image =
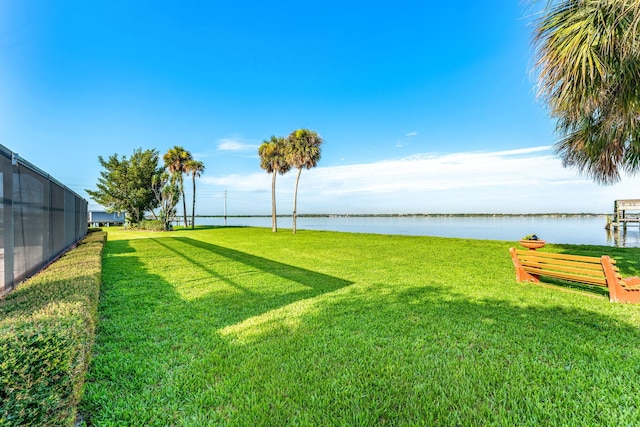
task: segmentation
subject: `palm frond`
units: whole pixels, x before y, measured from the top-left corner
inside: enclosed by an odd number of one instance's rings
[[[539,73],[539,94],[550,107],[551,116],[557,119],[557,129],[561,136],[556,146],[556,153],[562,158],[565,165],[575,167],[599,183],[609,184],[620,180],[620,170],[632,171],[640,165],[640,158],[638,145],[640,109],[640,0],[559,0],[549,2],[538,23],[534,38],[537,49],[536,65]]]

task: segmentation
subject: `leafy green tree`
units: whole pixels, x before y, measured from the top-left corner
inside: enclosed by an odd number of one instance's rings
[[[278,173],[282,175],[288,172],[291,167],[287,160],[285,155],[286,145],[286,140],[281,137],[271,136],[270,140],[264,140],[260,146],[258,152],[260,159],[260,167],[268,172],[268,174],[272,174],[272,231],[277,232],[276,197],[276,177]]]
[[[144,217],[144,213],[157,207],[157,202],[152,187],[153,177],[162,169],[158,167],[159,155],[156,150],[148,150],[136,149],[130,158],[114,154],[106,160],[100,155],[98,159],[104,170],[100,172],[100,177],[97,184],[97,190],[86,190],[92,199],[106,208],[107,212],[124,212],[127,221],[133,224],[139,223]]]
[[[163,230],[167,231],[171,229],[171,225],[175,217],[176,213],[175,207],[179,201],[180,195],[179,187],[176,182],[176,177],[165,170],[162,170],[152,178],[152,187],[159,209],[159,214],[155,216],[163,223]]]
[[[164,154],[163,158],[165,166],[171,174],[175,176],[180,192],[182,198],[183,206],[184,226],[187,227],[187,219],[186,202],[184,190],[183,176],[186,172],[185,166],[189,161],[193,160],[191,153],[180,146],[175,146],[170,149]]]
[[[187,174],[192,176],[193,191],[192,210],[192,216],[191,227],[194,228],[195,226],[195,216],[196,194],[196,178],[201,176],[205,169],[203,162],[191,159],[185,163],[185,171]]]
[[[295,235],[296,232],[297,210],[297,193],[300,176],[303,168],[310,169],[316,166],[321,156],[321,147],[323,140],[316,132],[306,129],[298,129],[290,134],[287,139],[286,158],[288,164],[292,167],[298,168],[298,172],[296,178],[294,196],[293,215],[292,230]]]
[[[549,0],[536,24],[534,39],[536,46],[540,93],[550,108],[550,115],[556,119],[560,138],[555,147],[565,166],[575,167],[599,183],[612,183],[620,180],[620,171],[636,172],[640,165],[640,0]]]

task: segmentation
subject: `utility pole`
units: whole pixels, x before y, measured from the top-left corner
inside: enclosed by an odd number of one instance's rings
[[[224,224],[226,227],[227,223],[227,190],[225,190],[224,193]]]

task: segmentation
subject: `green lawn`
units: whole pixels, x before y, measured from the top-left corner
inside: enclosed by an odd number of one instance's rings
[[[202,228],[164,233],[147,233],[110,229],[104,255],[98,333],[81,409],[88,424],[100,426],[332,425],[640,425],[640,306],[613,304],[601,293],[517,283],[508,250],[512,242],[302,231],[296,235],[257,228]],[[590,255],[608,253],[618,260],[624,276],[640,274],[640,250],[568,245],[544,249]]]

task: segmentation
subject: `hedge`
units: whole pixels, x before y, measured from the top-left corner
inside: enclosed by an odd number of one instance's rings
[[[92,230],[76,248],[69,251],[48,267],[20,285],[0,301],[0,405],[0,426],[26,426],[30,425],[69,426],[74,424],[94,341],[101,276],[102,251],[106,238],[106,232]]]

